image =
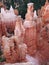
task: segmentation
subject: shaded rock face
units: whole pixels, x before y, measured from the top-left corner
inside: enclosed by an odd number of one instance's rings
[[[0,65],[4,65],[4,62],[0,62]]]

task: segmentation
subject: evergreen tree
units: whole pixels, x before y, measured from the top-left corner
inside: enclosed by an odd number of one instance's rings
[[[45,2],[45,0],[7,0],[6,5],[7,3],[7,5],[9,9],[11,4],[12,5],[14,9],[15,7],[14,2],[19,3],[19,7],[17,8],[18,10],[20,15],[22,15],[23,19],[26,13],[27,7],[27,3],[32,2],[34,3],[34,9],[37,10],[40,8],[42,7],[40,6],[43,6]]]

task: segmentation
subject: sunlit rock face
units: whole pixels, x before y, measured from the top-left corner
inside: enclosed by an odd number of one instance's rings
[[[6,36],[6,30],[5,25],[2,21],[1,18],[2,16],[0,12],[0,35],[1,37],[4,33]]]
[[[15,37],[15,41],[17,38],[17,42],[19,46],[17,47],[19,47],[20,57],[19,59],[23,62],[24,61],[25,61],[27,50],[27,45],[24,43],[23,42],[25,30],[25,27],[24,29],[22,22],[23,24],[23,20],[20,15],[19,17],[18,15],[17,20],[14,32]],[[22,50],[22,48],[23,48],[23,49]]]
[[[49,6],[49,4],[48,0],[46,0],[45,4],[46,5],[42,6],[41,10],[42,8],[42,14],[44,14],[45,9],[47,6],[48,4]]]
[[[33,64],[34,65],[41,65],[38,63],[44,64],[48,62],[49,60],[49,4],[46,0],[46,3],[44,7],[42,8],[44,9],[38,10],[39,12],[38,13],[38,17],[35,9],[34,13],[33,10],[34,10],[33,3],[28,3],[27,6],[28,6],[27,11],[25,18],[25,20],[22,19],[21,16],[16,16],[12,7],[11,5],[10,10],[6,10],[6,12],[3,7],[1,10],[1,14],[0,19],[1,17],[0,22],[0,39],[1,41],[0,42],[2,46],[2,50],[4,58],[5,58],[7,63],[11,63],[22,62],[32,62]],[[11,36],[7,36],[9,35],[11,35],[7,33],[9,32],[10,33],[13,32],[14,30],[14,34]],[[46,20],[46,24],[45,22]],[[4,35],[6,36],[3,36]]]
[[[14,41],[11,39],[7,37],[3,36],[2,38],[2,42],[3,54],[6,60],[6,62],[11,63],[13,63],[17,61],[18,59],[18,50],[17,46],[14,45]]]
[[[23,20],[20,15],[19,17],[18,15],[16,22],[14,33],[14,34],[17,38],[19,42],[23,42],[24,35],[25,31],[25,29],[23,25]]]
[[[49,21],[49,17],[48,19],[49,15],[49,4],[48,4],[45,9],[43,16],[43,19],[45,19],[45,21]]]
[[[28,3],[27,6],[28,6],[26,16],[25,14],[25,19],[31,21],[32,20],[34,15],[33,10],[34,10],[33,3]]]
[[[16,37],[14,36],[10,37],[10,38],[3,36],[2,39],[2,46],[3,54],[5,58],[7,63],[11,63],[22,62],[26,62],[26,58],[27,48],[26,44],[25,44],[21,42],[18,43],[18,41]]]
[[[26,14],[26,18],[24,22],[25,32],[24,38],[24,42],[27,44],[28,50],[28,54],[32,55],[33,56],[36,52],[36,24],[33,20],[33,11],[34,7],[33,9],[33,3],[29,3],[28,6],[27,13]]]
[[[37,40],[37,46],[38,52],[37,50],[36,57],[38,58],[40,63],[43,64],[47,64],[45,63],[49,62],[49,51],[48,53],[49,49],[49,41],[48,43],[49,39],[48,41],[49,37],[49,29],[48,31],[49,27],[49,3],[47,1],[44,7],[41,7],[44,9],[41,9],[41,11],[43,15],[42,16],[42,21],[40,25],[39,23],[39,28],[37,24],[37,31],[39,31],[41,32],[38,32],[37,37],[38,35]],[[38,20],[39,20],[39,19],[38,18]],[[37,22],[38,22],[38,21],[37,20]],[[41,28],[40,29],[40,27],[41,27]]]
[[[34,26],[26,28],[24,37],[24,41],[27,45],[28,49],[28,54],[33,55],[36,53],[36,28],[37,27]]]
[[[6,26],[4,27],[8,29],[6,30],[10,33],[12,33],[14,30],[16,21],[16,17],[17,17],[14,12],[14,10],[11,5],[10,10],[4,10],[4,8],[1,8],[1,15],[0,19],[1,17],[1,22]]]
[[[48,0],[46,0],[46,1],[45,5],[41,8],[42,12],[42,16],[44,24],[46,24],[49,20],[49,4]]]
[[[14,36],[7,38],[9,37],[3,36],[2,38],[2,42],[3,54],[6,60],[6,62],[10,63],[21,62],[26,62],[26,57],[27,49],[27,45],[24,43],[23,42],[24,34],[25,30],[22,24],[23,20],[19,15],[17,18],[17,20],[14,32]]]
[[[37,45],[38,47],[37,57],[38,57],[40,62],[44,64],[45,63],[49,61],[49,24],[48,24],[43,28],[41,29],[40,33],[40,37],[39,37]]]

